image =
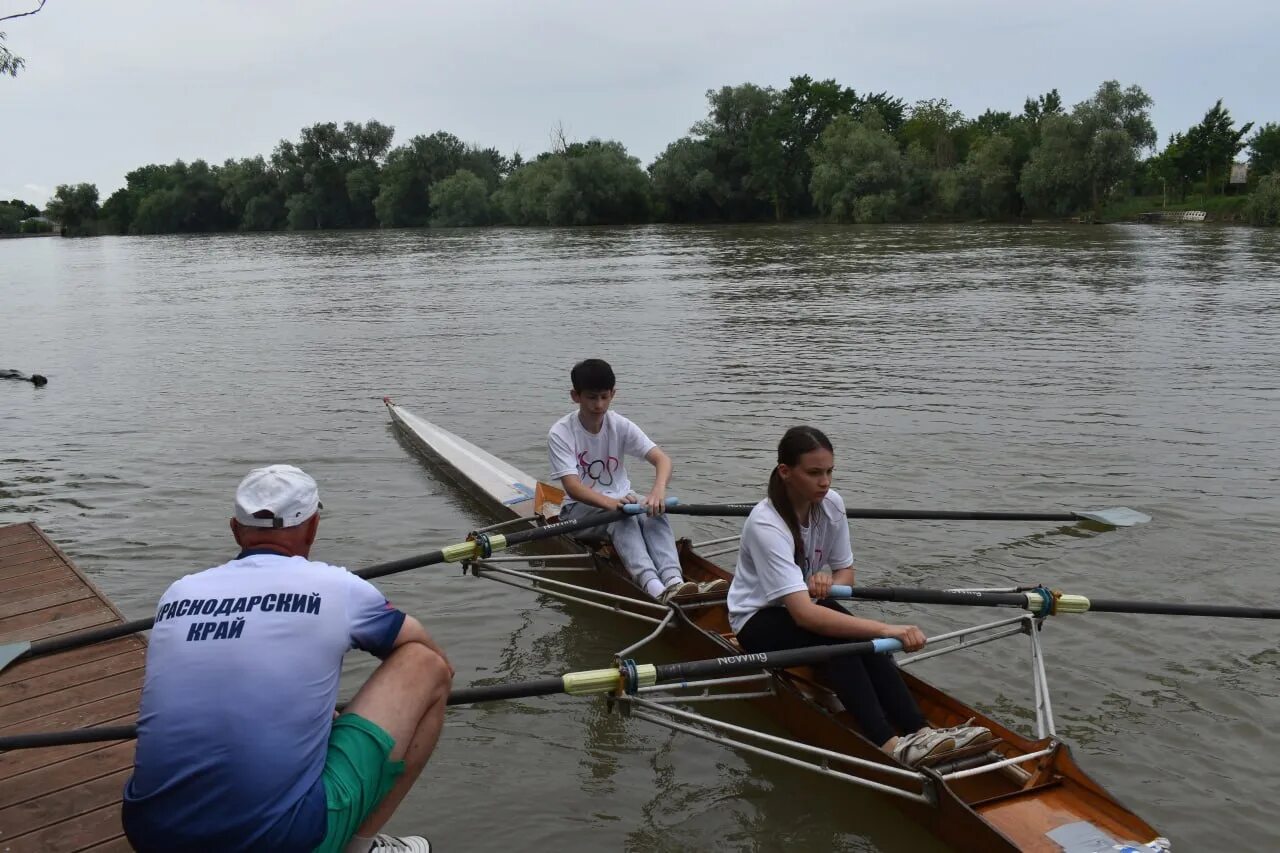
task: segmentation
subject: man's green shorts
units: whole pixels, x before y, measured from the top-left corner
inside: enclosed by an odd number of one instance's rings
[[[325,839],[316,849],[316,853],[341,853],[359,827],[390,790],[404,769],[404,762],[389,760],[395,740],[379,726],[356,714],[346,713],[334,721],[329,739],[325,764],[322,775],[327,800],[327,829]]]

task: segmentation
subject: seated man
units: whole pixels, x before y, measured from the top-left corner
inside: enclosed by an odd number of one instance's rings
[[[364,853],[371,850],[427,853],[430,845],[418,836],[400,839],[378,834],[422,770],[440,735],[453,672],[444,654],[417,620],[394,608],[373,585],[342,568],[308,559],[318,528],[320,503],[315,480],[294,466],[275,465],[251,471],[237,488],[231,530],[242,551],[228,563],[180,578],[162,596],[148,646],[134,770],[125,790],[122,819],[128,839],[138,851],[314,851]],[[352,647],[369,651],[383,660],[339,717],[335,711],[342,657]]]
[[[587,359],[571,369],[571,398],[579,408],[558,420],[549,430],[548,443],[552,479],[559,479],[567,496],[559,515],[566,520],[620,508],[625,503],[643,502],[647,512],[609,524],[608,530],[614,549],[637,585],[653,598],[664,603],[674,596],[698,592],[718,592],[727,590],[728,582],[719,579],[699,585],[684,580],[672,528],[665,515],[665,489],[673,468],[670,458],[634,422],[608,409],[615,395],[616,380],[609,363],[599,359]],[[654,487],[643,499],[633,493],[625,465],[627,455],[647,460],[656,470]]]

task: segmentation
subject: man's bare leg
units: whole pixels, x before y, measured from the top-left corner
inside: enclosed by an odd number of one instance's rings
[[[356,831],[356,835],[365,838],[374,837],[388,820],[421,773],[439,738],[442,729],[451,680],[449,667],[437,653],[419,643],[409,643],[399,647],[382,663],[347,706],[344,711],[357,714],[382,728],[396,741],[389,759],[405,761],[405,769],[387,795]]]

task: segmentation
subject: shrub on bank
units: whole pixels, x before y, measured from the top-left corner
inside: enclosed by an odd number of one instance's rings
[[[1280,225],[1280,173],[1272,173],[1261,179],[1253,193],[1249,196],[1245,208],[1246,215],[1249,222],[1254,225],[1267,226],[1275,226]]]

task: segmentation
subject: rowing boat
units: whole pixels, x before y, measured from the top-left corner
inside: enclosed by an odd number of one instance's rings
[[[1044,617],[1022,613],[931,638],[927,649],[899,660],[901,666],[1001,639],[1023,636],[1029,642],[1036,721],[1035,736],[1021,735],[905,670],[903,675],[927,719],[935,727],[963,724],[971,718],[992,730],[996,740],[942,755],[926,767],[910,768],[895,761],[860,734],[851,716],[807,668],[666,686],[642,687],[635,694],[614,696],[610,703],[624,714],[882,793],[948,845],[963,851],[1036,851],[1169,850],[1169,841],[1085,773],[1056,734],[1040,640]],[[480,558],[467,567],[472,574],[649,624],[651,632],[616,655],[622,667],[638,649],[659,638],[690,658],[707,658],[740,653],[729,626],[723,594],[697,594],[676,599],[669,607],[650,600],[632,581],[606,544],[564,539],[555,554]],[[475,532],[481,538],[495,532],[553,521],[564,493],[385,398],[393,424],[408,442],[494,517],[496,523]],[[727,701],[753,701],[793,736],[785,738],[728,723],[695,709]],[[684,539],[679,544],[685,578],[698,582],[732,576],[708,558],[734,548],[699,554],[695,548],[733,541],[728,537],[694,546]]]

